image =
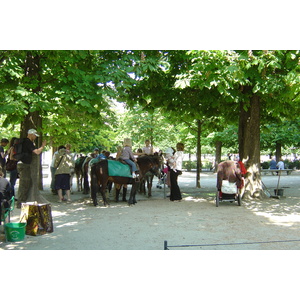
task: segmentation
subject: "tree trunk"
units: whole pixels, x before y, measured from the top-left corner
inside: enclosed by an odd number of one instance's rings
[[[282,157],[282,150],[281,152],[282,147],[281,143],[277,142],[276,143],[276,155],[275,153],[276,157],[276,161],[279,162]]]
[[[201,136],[202,124],[200,120],[197,120],[197,168],[196,173],[197,171],[196,178],[196,186],[197,188],[201,188],[200,179],[200,173],[202,168],[201,155]]]
[[[247,172],[245,183],[245,191],[244,198],[258,198],[262,196],[262,186],[260,172],[260,98],[256,95],[251,95],[250,100],[250,106],[247,110],[247,112],[244,108],[244,103],[241,103],[240,108],[239,131],[239,152],[240,158],[246,166]]]
[[[222,142],[220,141],[216,141],[215,146],[216,151],[215,153],[215,157],[214,172],[218,171],[217,170],[218,165],[221,161],[221,156],[222,146]]]
[[[34,57],[30,51],[28,51],[25,62],[24,67],[24,72],[26,77],[32,78],[32,80],[37,82],[37,85],[31,91],[38,94],[41,90],[40,81],[41,81],[40,72],[40,57],[37,55]],[[21,128],[20,137],[26,137],[28,130],[32,128],[34,129],[41,130],[42,126],[42,118],[39,111],[30,112],[30,103],[28,103],[28,114],[26,115],[21,123]],[[37,167],[37,171],[39,174],[39,189],[43,190],[43,178],[42,174],[41,155],[40,156],[40,162]],[[42,141],[42,135],[35,140],[35,142],[38,149],[41,145]]]

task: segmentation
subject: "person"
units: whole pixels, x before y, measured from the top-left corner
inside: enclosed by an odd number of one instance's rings
[[[18,162],[17,166],[17,170],[19,174],[19,182],[18,197],[17,208],[21,208],[21,203],[26,203],[29,199],[33,202],[44,203],[49,203],[39,192],[38,185],[38,167],[40,162],[39,157],[43,150],[46,145],[46,141],[43,141],[40,148],[37,148],[34,142],[39,135],[35,129],[29,129],[27,133],[27,137],[23,139],[22,148],[22,152],[24,155],[21,161]]]
[[[142,153],[145,154],[149,155],[153,155],[153,148],[151,144],[150,146],[150,142],[147,138],[147,140],[145,140],[145,145],[142,149]]]
[[[280,159],[276,166],[278,166],[276,167],[280,170],[284,170],[285,168],[283,160],[284,159]]]
[[[123,151],[123,147],[119,145],[117,148],[117,151],[115,159],[118,160],[119,160],[121,156]]]
[[[12,197],[11,190],[11,186],[9,181],[7,180],[9,179],[4,178],[2,169],[0,166],[0,200],[6,199],[8,200]]]
[[[70,190],[71,194],[73,194],[72,190],[73,184],[73,180],[75,173],[75,168],[76,154],[74,151],[72,154],[71,150],[71,146],[70,144],[66,144],[65,147],[66,147],[66,151],[72,158],[73,163],[74,167],[71,168],[70,179]]]
[[[3,177],[2,167],[0,165],[0,224],[1,226],[2,216],[2,207],[7,208],[11,207],[10,206],[10,203],[8,202],[11,198],[12,197],[11,192],[11,187],[10,183],[7,179]],[[3,206],[2,204],[3,201]]]
[[[165,182],[168,188],[170,188],[171,185],[170,180],[170,171],[171,169],[169,165],[169,160],[174,154],[176,152],[174,148],[170,147],[166,149],[164,155],[165,153],[165,161],[166,169],[165,167],[164,171],[166,175],[166,179]],[[169,194],[168,192],[167,197],[170,197],[170,193]]]
[[[272,158],[272,160],[270,162],[270,169],[277,169],[277,164],[274,158]]]
[[[70,201],[71,201],[70,196],[70,179],[72,167],[73,169],[75,165],[74,159],[73,161],[72,157],[67,151],[65,146],[60,146],[58,152],[57,156],[55,158],[54,167],[56,168],[55,175],[55,189],[57,190],[58,198],[59,198],[58,202],[61,202],[65,200]],[[65,192],[65,196],[66,194],[67,199],[64,198],[63,194],[63,189]]]
[[[103,151],[95,157],[99,160],[107,159],[107,156],[105,155],[106,151],[104,149]]]
[[[15,164],[15,168],[8,171],[10,174],[10,178],[11,192],[12,196],[15,196],[15,185],[18,178],[17,164]],[[13,137],[10,141],[10,143],[9,148],[7,152],[8,160],[7,158],[7,163],[10,161],[15,161],[15,159],[13,156],[13,147],[14,143],[17,138],[15,137]]]
[[[182,174],[182,166],[184,150],[184,144],[182,143],[177,143],[176,148],[177,151],[171,156],[168,159],[168,164],[170,168],[170,200],[172,201],[181,200],[182,198],[181,192],[178,183],[178,176]]]
[[[218,166],[217,175],[217,188],[220,193],[221,191],[222,185],[222,181],[225,180],[229,181],[231,183],[236,183],[237,187],[241,188],[243,180],[242,177],[240,168],[238,162],[230,160],[229,160],[221,162]]]
[[[244,194],[245,178],[246,173],[247,175],[247,170],[244,164],[240,158],[238,157],[240,156],[236,156],[235,162],[236,160],[237,164],[237,168],[239,168],[239,171],[241,175],[241,182],[239,187],[241,195]]]
[[[120,157],[123,160],[132,167],[132,177],[135,178],[137,177],[138,172],[136,164],[136,160],[133,153],[131,148],[132,146],[131,139],[125,137],[123,145],[124,146],[121,154]]]
[[[99,149],[97,148],[95,148],[93,153],[90,155],[94,158],[96,158],[99,154]]]
[[[55,188],[55,174],[56,168],[54,166],[55,161],[56,157],[58,154],[58,150],[54,152],[52,158],[50,166],[51,180],[50,186],[52,194],[55,195],[57,195],[57,190]]]
[[[9,140],[5,138],[3,138],[2,140],[1,138],[0,147],[0,165],[2,169],[3,176],[5,179],[6,175],[6,168],[5,170],[6,158],[5,160],[6,154],[4,148],[6,147],[9,142]]]

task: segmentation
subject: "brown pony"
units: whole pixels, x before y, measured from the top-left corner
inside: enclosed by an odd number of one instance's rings
[[[151,171],[150,172],[158,176],[160,170],[161,164],[161,157],[157,155],[145,155],[137,158],[137,162],[139,169],[139,175],[138,179],[134,179],[129,177],[113,176],[109,176],[108,171],[108,164],[107,160],[103,160],[92,165],[91,170],[91,195],[94,205],[97,206],[98,204],[97,197],[97,193],[100,187],[101,194],[103,198],[104,206],[109,205],[105,194],[107,185],[109,181],[111,181],[119,185],[128,184],[132,185],[130,196],[128,203],[130,205],[137,203],[135,198],[137,189],[139,182],[138,180],[142,180],[147,172]],[[116,197],[118,200],[120,189],[117,189],[116,193]]]
[[[86,156],[80,156],[75,162],[75,172],[77,180],[77,190],[78,192],[83,190],[82,186],[83,182],[83,180],[84,176],[82,166],[83,168],[83,164],[86,158]]]

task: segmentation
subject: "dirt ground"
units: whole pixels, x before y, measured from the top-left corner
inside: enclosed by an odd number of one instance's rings
[[[9,250],[163,250],[165,240],[170,250],[287,250],[300,249],[299,231],[300,227],[300,188],[299,184],[300,172],[296,171],[288,176],[283,174],[280,179],[280,188],[284,188],[284,196],[279,199],[269,198],[258,201],[243,201],[242,206],[238,206],[236,202],[222,202],[217,208],[215,204],[215,197],[216,173],[201,173],[201,189],[195,188],[196,181],[194,172],[185,172],[179,178],[179,182],[183,196],[183,200],[179,202],[172,202],[164,195],[169,191],[155,187],[158,179],[154,179],[153,194],[152,199],[139,194],[137,198],[139,202],[131,208],[124,202],[116,203],[111,200],[111,206],[106,208],[102,206],[94,207],[89,196],[84,195],[80,192],[74,192],[71,203],[58,203],[56,196],[51,195],[48,184],[45,184],[44,197],[51,202],[54,229],[54,233],[37,236],[30,236],[26,235],[24,241],[14,242],[5,242],[3,225],[1,229],[0,249]],[[278,182],[278,176],[264,175],[263,181],[273,195]],[[16,208],[13,213],[11,222],[18,222],[20,210]],[[198,245],[190,247],[186,245]]]

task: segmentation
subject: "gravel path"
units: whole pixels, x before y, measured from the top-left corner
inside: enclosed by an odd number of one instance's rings
[[[183,195],[183,201],[173,203],[164,197],[164,190],[156,188],[156,181],[154,179],[153,196],[150,200],[143,195],[138,195],[138,204],[129,208],[125,202],[115,203],[111,200],[111,206],[107,208],[100,206],[94,207],[89,197],[77,192],[72,195],[73,201],[69,203],[57,203],[57,197],[51,195],[47,183],[45,189],[42,193],[52,204],[52,212],[55,229],[53,233],[40,236],[26,236],[23,241],[11,243],[4,242],[4,235],[1,233],[0,249],[13,250],[25,249],[30,250],[163,250],[165,239],[169,246],[180,245],[203,245],[195,247],[170,247],[171,250],[245,250],[300,249],[300,240],[299,236],[300,222],[299,186],[300,172],[293,172],[290,176],[282,175],[280,182],[280,188],[284,188],[284,195],[281,199],[267,198],[260,201],[243,201],[240,208],[236,203],[222,202],[219,207],[215,207],[215,197],[216,174],[208,173],[201,174],[201,189],[195,188],[195,173],[186,172],[180,177],[179,182]],[[266,175],[262,179],[273,195],[277,183],[278,176]],[[21,211],[17,208],[13,213],[12,221],[17,221]]]

